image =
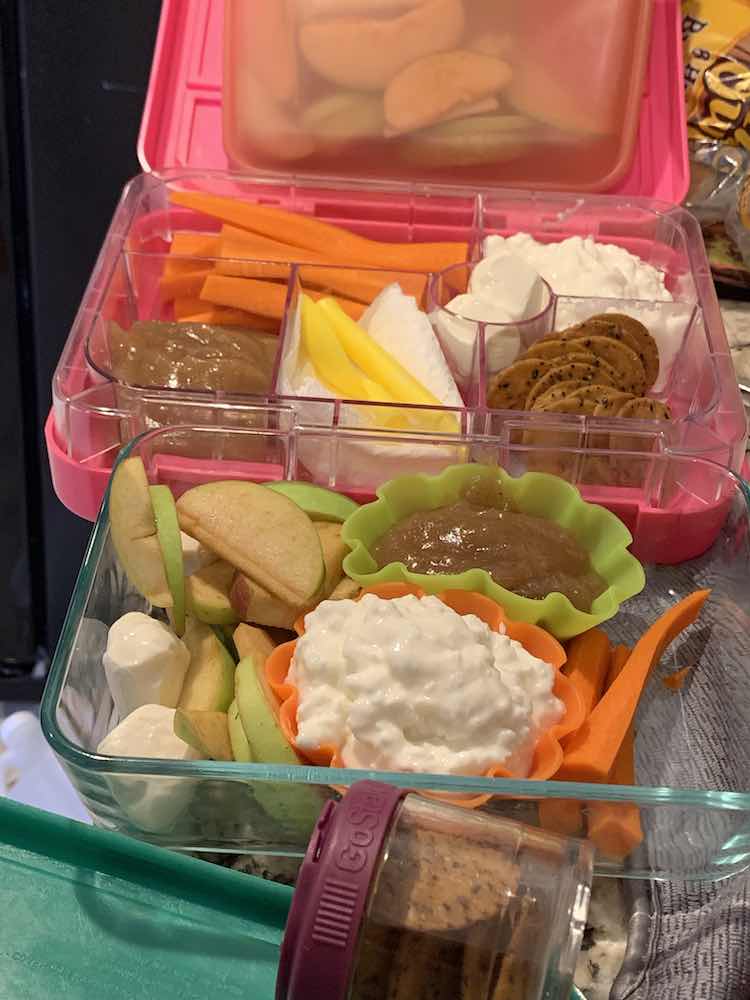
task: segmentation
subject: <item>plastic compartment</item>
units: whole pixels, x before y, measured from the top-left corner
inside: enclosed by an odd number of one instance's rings
[[[138,148],[140,162],[145,170],[159,170],[169,167],[224,169],[230,164],[222,144],[222,100],[224,0],[165,0]],[[645,79],[641,86],[633,88],[629,96],[637,106],[638,126],[631,166],[609,190],[624,195],[644,195],[679,204],[687,191],[689,178],[682,83],[682,49],[681,12],[678,0],[652,0],[650,41]],[[575,63],[571,79],[585,81],[578,67],[584,56],[572,21],[561,25],[555,8],[546,20],[550,27],[546,40],[563,51],[560,30],[573,37],[569,52]],[[251,20],[264,5],[238,0],[229,12],[248,10]],[[501,166],[480,183],[484,184],[508,183],[508,171]],[[283,172],[310,171],[307,161],[281,164]],[[600,4],[585,0],[586,14],[599,13]],[[385,163],[381,177],[395,177],[393,163]],[[519,14],[532,18],[537,2],[522,11],[517,4]],[[330,169],[333,176],[341,176],[342,166],[337,160]],[[640,4],[629,2],[614,7],[634,11]],[[626,65],[623,80],[641,71]],[[612,69],[601,57],[604,47],[593,58],[600,65]],[[539,17],[534,25],[536,44],[543,17]],[[623,32],[622,21],[613,15],[610,22]],[[614,46],[620,61],[623,50],[619,37]],[[584,95],[583,106],[590,106],[591,90]],[[530,166],[537,174],[541,165],[538,158]],[[530,179],[521,174],[521,186],[530,186]],[[580,165],[576,165],[576,175],[582,176]]]
[[[493,794],[485,809],[554,828],[559,816],[638,810],[644,841],[624,859],[599,849],[597,871],[636,877],[721,879],[750,865],[750,666],[749,648],[750,494],[736,475],[702,459],[653,454],[634,464],[641,480],[632,489],[633,503],[610,505],[626,520],[646,570],[647,588],[605,626],[612,640],[632,645],[649,623],[681,597],[701,586],[713,591],[698,621],[671,647],[647,685],[636,722],[636,787],[386,773],[368,776],[407,788]],[[111,759],[96,755],[95,748],[117,721],[101,665],[109,625],[127,610],[149,608],[124,577],[111,548],[106,502],[88,549],[53,663],[42,707],[43,730],[99,824],[176,849],[303,855],[320,804],[362,776],[362,772],[311,767]],[[522,474],[541,450],[484,435],[464,434],[451,442],[422,435],[391,437],[352,431],[293,427],[289,430],[182,427],[147,432],[122,452],[141,455],[152,483],[166,483],[178,494],[196,483],[227,478],[256,480],[307,479],[347,492],[347,448],[363,449],[372,466],[384,447],[399,451],[403,469],[416,459],[436,469],[457,461],[495,461],[513,475]],[[703,546],[677,568],[655,565],[648,555],[656,547],[675,547],[703,526]],[[556,449],[568,457],[567,470],[587,500],[601,500],[601,492],[580,482],[580,470],[593,453],[609,463],[619,457],[607,452]],[[137,795],[165,795],[177,807],[143,825],[141,811],[129,807]],[[664,676],[684,666],[692,667],[682,688],[676,692],[663,683]],[[693,520],[681,515],[662,517],[658,506],[665,500],[694,512]],[[306,451],[326,455],[327,465],[313,475],[302,458]],[[349,490],[357,499],[369,499],[365,490]],[[237,460],[244,446],[251,460]]]
[[[356,427],[363,431],[388,423],[388,406],[372,404],[363,423],[362,408],[334,399],[298,399],[278,379],[292,334],[296,296],[310,272],[290,266],[286,307],[278,325],[280,333],[271,392],[256,396],[126,386],[111,378],[107,326],[112,319],[126,326],[135,319],[163,319],[170,316],[159,296],[159,283],[173,232],[186,229],[209,232],[219,224],[168,202],[170,190],[185,187],[280,205],[385,241],[465,240],[468,259],[476,260],[487,234],[526,231],[539,240],[560,240],[576,233],[619,244],[662,269],[676,302],[651,306],[614,300],[557,300],[556,311],[567,310],[568,316],[615,308],[655,309],[660,322],[670,326],[673,348],[661,390],[676,414],[672,423],[619,421],[604,426],[604,444],[601,418],[548,417],[540,413],[487,410],[485,399],[495,357],[480,335],[470,364],[452,361],[463,404],[452,412],[458,430],[489,434],[507,442],[536,430],[553,433],[560,425],[575,435],[563,443],[624,449],[627,453],[680,450],[739,470],[747,433],[746,420],[699,231],[689,214],[648,200],[486,191],[473,196],[454,188],[432,188],[368,183],[334,188],[311,182],[291,186],[286,181],[197,172],[139,176],[126,188],[53,379],[53,412],[45,428],[55,490],[68,507],[91,520],[97,513],[113,461],[121,445],[143,430],[176,423],[258,425],[287,429],[293,426]],[[435,414],[412,409],[412,424],[430,432]],[[629,475],[600,485],[629,489]],[[399,472],[398,449],[387,475]],[[325,454],[321,453],[317,475],[325,476]],[[351,486],[375,486],[360,477]],[[665,558],[680,558],[686,552],[665,552]],[[214,260],[198,260],[196,266],[210,267]],[[619,498],[632,506],[631,494]],[[627,435],[615,436],[627,424]]]

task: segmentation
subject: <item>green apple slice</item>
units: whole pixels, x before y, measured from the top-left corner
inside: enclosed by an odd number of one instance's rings
[[[230,599],[230,590],[236,569],[226,560],[220,560],[200,569],[185,579],[185,597],[187,611],[199,620],[212,625],[233,625],[237,623],[238,617],[233,608]]]
[[[226,712],[234,696],[234,678],[235,664],[224,645],[216,635],[211,627],[189,617],[183,640],[190,653],[191,657],[179,701],[179,708],[192,710]]]
[[[156,485],[149,488],[158,539],[165,569],[167,582],[173,599],[171,616],[176,634],[182,636],[185,630],[185,582],[181,539],[174,498],[170,489],[164,485]]]
[[[358,509],[358,505],[348,497],[317,485],[301,481],[279,481],[266,483],[266,487],[286,496],[300,507],[314,521],[332,522],[343,523],[352,513]]]
[[[175,735],[197,751],[205,759],[220,761],[233,761],[233,755],[229,734],[227,714],[222,712],[188,710],[179,708],[175,711],[174,724]]]
[[[233,634],[233,640],[240,660],[252,655],[256,658],[256,662],[262,665],[278,645],[264,629],[243,623],[237,626]]]
[[[253,758],[249,743],[242,724],[237,704],[234,700],[229,707],[227,715],[229,736],[233,757],[236,762],[248,763],[252,762]]]
[[[278,599],[292,606],[305,605],[316,595],[323,581],[325,570],[320,543],[312,521],[294,502],[276,492],[253,483],[237,481],[224,481],[204,484],[187,491],[176,503],[181,528],[244,573]]]
[[[237,667],[235,678],[236,704],[254,762],[297,765],[302,762],[284,736],[276,716],[276,700],[265,679],[262,660],[252,654],[242,659]],[[298,784],[256,781],[253,785],[253,794],[263,809],[281,823],[306,832],[312,831],[323,804],[322,796],[317,789]]]
[[[162,551],[157,536],[157,530],[147,476],[141,459],[136,456],[126,459],[117,465],[110,485],[109,506],[111,538],[118,558],[131,584],[156,607],[172,607],[173,601],[168,584]]]

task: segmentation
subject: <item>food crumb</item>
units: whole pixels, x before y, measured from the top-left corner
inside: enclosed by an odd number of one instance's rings
[[[690,664],[666,676],[662,680],[663,684],[668,688],[675,691],[681,690],[683,686],[689,671],[693,668]]]

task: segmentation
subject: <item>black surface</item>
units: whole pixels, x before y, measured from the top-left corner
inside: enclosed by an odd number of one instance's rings
[[[25,439],[29,489],[0,481],[0,575],[6,571],[6,536],[10,531],[30,539],[27,565],[36,558],[34,603],[39,606],[36,641],[51,649],[56,641],[91,527],[65,510],[53,493],[42,428],[50,406],[52,375],[124,183],[139,171],[135,150],[160,10],[160,0],[20,0],[5,2],[1,6],[5,31],[17,19],[18,121],[6,115],[6,127],[19,149],[11,165],[12,188],[19,197],[13,207],[13,245],[23,258],[23,239],[28,239],[28,300],[24,287],[19,302],[27,303],[30,326],[24,323],[18,339],[26,356],[17,359],[27,378],[19,387],[24,406],[4,391],[0,407],[0,451],[10,451]],[[0,662],[12,646],[12,624],[0,608]],[[4,74],[14,78],[11,38],[3,38]],[[19,593],[30,593],[21,569]]]
[[[51,645],[56,639],[91,527],[66,511],[53,494],[41,431],[49,406],[52,374],[124,183],[139,170],[135,150],[161,4],[156,0],[78,0],[71,2],[24,0],[22,31],[26,56],[27,167],[32,265],[31,291],[36,343],[36,377],[38,389],[38,460],[42,469],[45,506],[46,577],[49,594],[48,637]]]

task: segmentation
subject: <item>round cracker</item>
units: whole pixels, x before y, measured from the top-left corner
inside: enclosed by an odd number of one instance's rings
[[[535,410],[543,409],[546,403],[555,401],[566,398],[570,394],[581,386],[580,380],[568,380],[556,384],[546,390],[540,395],[536,397],[530,409]]]
[[[553,363],[545,359],[532,358],[519,360],[495,375],[491,380],[487,395],[488,405],[495,409],[524,409],[527,398],[532,389],[536,386],[544,374],[554,367]]]
[[[597,383],[592,383],[581,387],[570,393],[570,395],[579,398],[592,399],[601,402],[607,399],[623,396],[628,398],[632,398],[631,394],[624,393],[619,389]]]
[[[600,381],[607,385],[608,380],[607,376],[594,366],[578,362],[569,362],[564,364],[550,367],[536,383],[526,399],[526,409],[530,409],[536,399],[547,389],[560,382],[572,380],[577,380],[582,384]]]
[[[526,350],[523,356],[526,359],[534,357],[541,358],[548,360],[563,356],[567,353],[567,347],[562,339],[556,338],[545,338],[534,343],[530,348]]]
[[[601,335],[621,340],[638,354],[646,375],[646,390],[650,389],[655,383],[658,377],[660,365],[660,357],[657,342],[643,323],[633,317],[618,313],[605,313],[591,317],[591,322],[606,324],[606,330],[601,328]]]
[[[621,377],[617,370],[607,361],[603,358],[588,350],[578,348],[579,341],[572,341],[571,350],[566,359],[568,361],[580,361],[584,363],[589,364],[598,369],[608,380],[614,386],[618,385]]]
[[[585,334],[581,334],[573,339],[573,343],[582,345],[612,367],[617,372],[618,378],[616,385],[624,391],[628,391],[636,395],[640,395],[645,392],[646,380],[645,370],[637,353],[620,340],[604,336],[592,336]]]
[[[644,397],[638,397],[627,402],[618,413],[618,416],[647,420],[671,420],[671,415],[669,409],[665,404],[656,399]]]
[[[596,400],[580,396],[572,395],[560,400],[551,403],[545,408],[545,412],[550,412],[593,415],[596,405]]]
[[[597,410],[594,415],[599,416],[613,417],[619,415],[621,409],[626,403],[635,398],[632,394],[617,390],[614,394],[601,398]]]

